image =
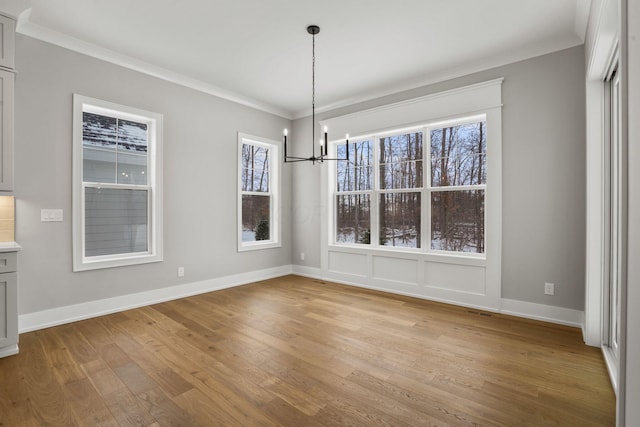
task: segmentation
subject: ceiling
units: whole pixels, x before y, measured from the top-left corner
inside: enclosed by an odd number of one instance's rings
[[[582,44],[591,0],[448,0],[134,0],[3,0],[5,12],[19,16],[18,32],[35,37],[289,118],[301,117],[309,113],[311,102],[311,37],[306,30],[308,24],[320,25],[322,31],[316,37],[316,112],[329,109]]]

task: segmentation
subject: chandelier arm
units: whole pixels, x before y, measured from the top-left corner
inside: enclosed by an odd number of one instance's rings
[[[309,157],[303,157],[291,156],[287,156],[286,160],[289,162],[305,160],[310,160],[313,158]]]
[[[343,158],[332,158],[324,156],[322,156],[322,160],[339,161],[345,161],[349,159]]]

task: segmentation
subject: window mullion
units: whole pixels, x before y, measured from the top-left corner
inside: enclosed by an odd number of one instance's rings
[[[120,119],[116,117],[116,133],[115,138],[116,136],[115,155],[115,172],[114,183],[118,183],[119,169],[119,164],[118,160],[119,156],[119,135]]]
[[[372,172],[373,176],[373,183],[372,194],[370,202],[370,229],[371,227],[370,236],[370,245],[375,248],[379,246],[380,238],[380,229],[379,225],[380,221],[380,199],[379,201],[380,193],[380,183],[379,177],[380,169],[379,148],[380,138],[376,135],[372,135],[373,142],[372,146],[373,152],[373,168]]]
[[[429,127],[424,127],[423,132],[423,180],[421,224],[421,232],[422,250],[426,252],[431,252],[431,196],[431,136]]]

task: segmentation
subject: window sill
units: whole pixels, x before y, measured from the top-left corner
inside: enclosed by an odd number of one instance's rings
[[[117,257],[96,257],[96,259],[86,260],[81,260],[77,262],[74,262],[73,271],[76,272],[87,271],[100,269],[135,265],[159,262],[163,261],[162,255],[145,253],[143,254],[135,254]]]
[[[238,247],[238,252],[243,252],[259,250],[266,249],[278,248],[282,247],[282,244],[278,242],[267,242],[265,243],[245,243]]]
[[[337,252],[366,254],[396,258],[402,258],[420,260],[427,262],[432,262],[458,265],[477,266],[483,267],[486,266],[486,254],[460,254],[441,251],[437,252],[425,252],[424,249],[415,249],[388,247],[380,248],[366,247],[362,245],[336,244],[329,244],[329,251]]]

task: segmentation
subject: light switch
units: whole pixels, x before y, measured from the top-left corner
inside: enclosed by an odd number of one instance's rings
[[[63,221],[63,210],[61,209],[41,209],[41,222],[59,222]]]

